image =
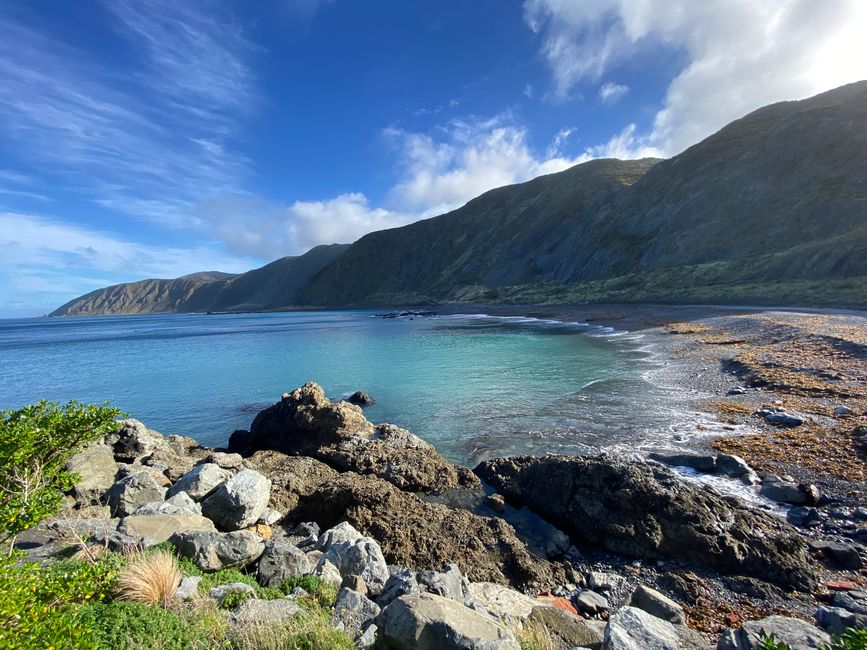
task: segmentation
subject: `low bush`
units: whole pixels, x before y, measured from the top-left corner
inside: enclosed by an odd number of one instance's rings
[[[299,604],[305,604],[305,601],[309,601],[309,603],[318,607],[329,608],[333,608],[336,602],[338,591],[334,585],[323,580],[319,576],[311,575],[305,575],[296,577],[289,578],[282,583],[280,589],[284,594],[289,595],[295,588],[299,587],[305,590],[309,595],[308,599],[303,598],[299,599]]]

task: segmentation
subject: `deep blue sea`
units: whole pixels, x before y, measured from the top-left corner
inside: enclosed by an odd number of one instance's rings
[[[641,337],[594,326],[517,317],[488,317],[480,314],[388,319],[357,311],[219,315],[156,315],[113,317],[0,320],[0,408],[13,408],[42,399],[110,402],[161,433],[189,435],[208,445],[223,445],[233,430],[248,427],[257,411],[308,380],[318,381],[333,399],[362,388],[377,400],[365,413],[373,422],[391,422],[416,432],[453,460],[469,464],[494,455],[521,453],[583,453],[606,448],[633,450],[668,447],[702,433],[702,415],[686,408],[678,388],[664,385],[664,365]]]

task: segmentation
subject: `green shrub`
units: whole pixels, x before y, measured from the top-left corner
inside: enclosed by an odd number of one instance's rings
[[[225,595],[219,603],[219,607],[222,609],[231,610],[233,609],[248,599],[255,598],[255,594],[247,591],[231,591]]]
[[[333,608],[337,598],[338,592],[337,588],[333,585],[323,580],[319,576],[309,575],[289,578],[281,584],[280,589],[284,594],[289,595],[296,587],[300,587],[310,594],[310,599],[299,599],[299,604],[305,604],[305,601],[309,601],[313,605],[326,608]]]
[[[65,465],[71,456],[116,426],[114,420],[122,414],[118,409],[94,405],[83,405],[74,401],[62,406],[56,403],[44,401],[20,409],[0,411],[0,541],[12,539],[19,533],[30,528],[44,518],[56,513],[62,504],[63,493],[73,487],[78,476],[65,470]]]
[[[784,642],[776,640],[774,634],[762,635],[759,640],[759,645],[757,646],[757,650],[791,650],[790,646]]]
[[[867,650],[867,630],[861,629],[848,629],[842,635],[834,637],[828,650]]]

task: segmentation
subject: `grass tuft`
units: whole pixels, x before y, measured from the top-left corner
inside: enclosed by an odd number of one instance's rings
[[[168,552],[161,550],[154,552],[137,554],[131,558],[129,564],[121,573],[118,579],[118,594],[120,599],[155,605],[166,606],[172,598],[180,583],[182,576],[176,557]]]

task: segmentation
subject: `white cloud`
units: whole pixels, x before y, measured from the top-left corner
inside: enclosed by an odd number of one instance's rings
[[[773,2],[754,0],[645,0],[637,3],[631,0],[525,0],[525,21],[542,39],[542,50],[552,70],[556,93],[564,98],[579,82],[596,82],[604,73],[633,58],[661,47],[685,53],[688,63],[669,84],[662,109],[656,114],[651,132],[644,134],[630,133],[637,147],[651,148],[672,155],[706,137],[729,122],[757,108],[777,101],[803,98],[867,76],[867,4],[861,0],[780,0]]]
[[[606,82],[599,88],[599,97],[602,102],[608,104],[612,104],[616,102],[626,94],[628,93],[629,87],[625,85],[612,82]]]

